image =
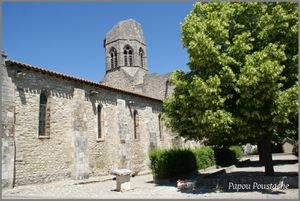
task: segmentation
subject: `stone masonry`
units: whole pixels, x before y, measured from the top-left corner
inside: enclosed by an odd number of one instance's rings
[[[170,74],[164,75],[147,74],[146,48],[141,27],[135,20],[129,20],[121,22],[113,32],[114,37],[106,38],[106,46],[118,44],[120,61],[122,60],[122,44],[131,45],[133,52],[133,66],[123,66],[122,62],[112,70],[107,65],[107,72],[103,82],[97,83],[62,74],[8,59],[2,53],[1,68],[1,121],[2,165],[2,187],[10,187],[28,184],[49,182],[68,178],[83,179],[90,177],[110,174],[112,170],[122,168],[130,169],[135,174],[140,174],[149,171],[148,150],[155,147],[170,147],[180,144],[187,146],[196,146],[193,142],[184,143],[159,121],[159,117],[162,112],[162,100],[171,94],[171,86],[168,81]],[[40,132],[43,117],[40,112],[42,96],[43,93],[47,94],[46,109],[45,131],[42,136]],[[139,48],[143,48],[143,65],[138,62],[136,52]],[[122,30],[128,30],[129,35],[124,34]]]
[[[148,73],[146,44],[141,26],[138,22],[132,19],[128,19],[119,22],[108,32],[104,41],[104,45],[106,54],[106,73],[101,83],[105,85],[126,90],[132,91],[136,93],[142,94],[162,100],[172,93],[172,89],[169,85],[169,80],[171,73],[161,75]],[[129,47],[132,49],[132,64],[125,65],[125,55],[124,48]],[[117,55],[117,65],[112,69],[111,61],[115,62],[110,55],[111,49],[116,49]],[[142,49],[143,52],[142,59],[139,53]]]
[[[2,188],[7,187],[12,187],[14,183],[14,170],[15,150],[14,133],[15,115],[15,111],[14,98],[15,90],[14,85],[8,71],[7,72],[5,64],[6,56],[7,55],[3,54],[1,56],[1,80],[0,78],[1,86],[1,91],[0,89],[1,95],[1,138],[2,170]]]

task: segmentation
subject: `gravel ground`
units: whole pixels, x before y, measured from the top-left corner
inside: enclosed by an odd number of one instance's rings
[[[80,184],[75,185],[73,180],[69,180],[45,184],[21,186],[13,189],[2,190],[2,199],[19,198],[21,199],[28,198],[32,199],[37,198],[52,198],[56,199],[61,198],[87,198],[91,199],[126,198],[140,198],[149,199],[153,198],[157,199],[161,198],[196,199],[241,199],[245,198],[258,199],[298,199],[298,189],[293,189],[281,190],[265,193],[255,191],[253,192],[218,192],[206,190],[207,191],[201,190],[179,191],[175,185],[156,185],[153,181],[153,176],[150,174],[131,178],[131,184],[132,190],[123,193],[115,191],[116,185],[116,181],[110,180],[99,182]],[[298,163],[285,165],[281,164],[275,167],[275,171],[284,172],[298,172]],[[235,171],[263,171],[263,167],[239,168],[230,168],[230,172]],[[293,160],[298,159],[294,156],[290,155],[275,155],[272,159],[283,160]],[[252,157],[251,160],[255,160],[258,158]]]

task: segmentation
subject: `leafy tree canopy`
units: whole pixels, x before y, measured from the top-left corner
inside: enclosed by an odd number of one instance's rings
[[[175,71],[170,79],[174,87],[174,91],[171,97],[164,101],[164,111],[163,118],[168,126],[179,135],[188,139],[200,140],[212,145],[229,145],[237,142],[258,141],[267,133],[271,133],[274,139],[279,141],[286,136],[297,138],[298,134],[298,9],[297,3],[283,2],[217,2],[203,3],[199,2],[195,4],[193,9],[187,16],[181,26],[183,46],[188,49],[190,72]]]

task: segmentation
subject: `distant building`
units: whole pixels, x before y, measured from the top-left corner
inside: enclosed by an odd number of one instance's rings
[[[291,139],[287,137],[287,138],[284,139],[282,143],[283,154],[284,153],[293,153],[294,147],[295,147],[295,143],[294,140]]]

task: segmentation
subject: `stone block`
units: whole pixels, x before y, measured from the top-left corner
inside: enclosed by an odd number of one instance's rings
[[[132,171],[127,169],[115,169],[117,170],[113,170],[112,173],[114,175],[116,175],[116,185],[117,191],[122,192],[127,191],[131,189],[130,180],[130,178]]]

